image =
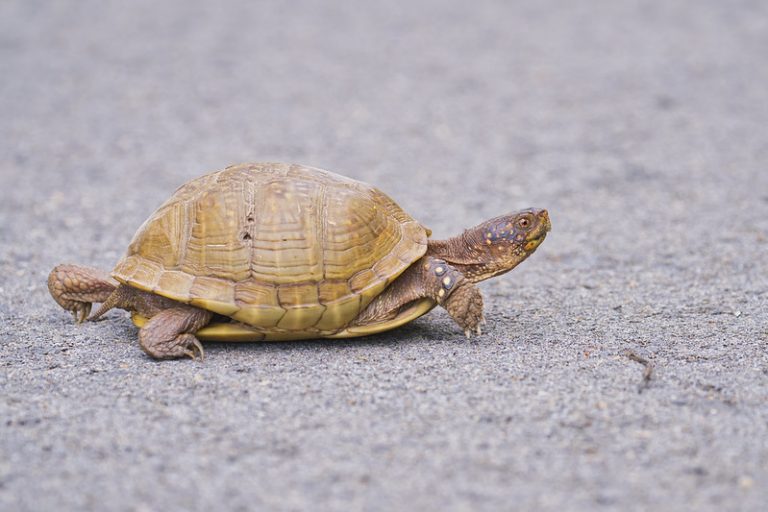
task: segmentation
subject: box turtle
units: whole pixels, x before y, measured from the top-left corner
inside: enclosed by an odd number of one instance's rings
[[[319,169],[279,163],[238,164],[193,180],[181,187],[140,227],[127,250],[110,275],[93,268],[67,264],[56,266],[48,277],[49,291],[59,305],[73,313],[77,322],[96,319],[115,306],[130,311],[139,331],[140,347],[153,358],[203,357],[201,340],[246,341],[352,337],[382,332],[402,325],[441,305],[465,333],[479,332],[483,317],[483,300],[476,283],[512,270],[538,247],[551,227],[546,209],[529,209],[491,219],[448,240],[430,240],[430,232],[376,187]],[[101,303],[101,307],[88,319],[92,303]]]

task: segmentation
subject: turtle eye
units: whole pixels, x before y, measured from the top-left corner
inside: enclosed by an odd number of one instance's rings
[[[527,217],[521,217],[517,222],[519,227],[525,229],[527,229],[531,224],[531,220]]]

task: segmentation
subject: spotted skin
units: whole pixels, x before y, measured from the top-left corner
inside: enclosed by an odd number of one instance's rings
[[[453,318],[463,330],[476,330],[482,319],[482,299],[480,299],[480,311],[473,307],[471,312],[466,308],[461,308],[453,297],[458,290],[467,289],[459,295],[480,295],[474,284],[469,281],[456,269],[442,259],[431,256],[426,256],[410,268],[353,321],[351,325],[364,325],[395,318],[404,307],[417,300],[424,298],[430,298],[438,305],[446,307]],[[476,289],[470,293],[468,289]]]
[[[412,266],[391,286],[375,299],[354,322],[362,324],[379,322],[397,315],[402,308],[413,301],[426,297],[434,300],[436,304],[444,307],[467,336],[474,332],[479,334],[484,320],[482,295],[474,284],[509,271],[530,256],[542,242],[551,227],[547,210],[528,209],[517,213],[491,219],[449,240],[430,240],[427,255],[422,258],[419,265]]]

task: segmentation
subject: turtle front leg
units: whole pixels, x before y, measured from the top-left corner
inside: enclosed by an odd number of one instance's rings
[[[94,302],[100,303],[106,301],[115,290],[118,284],[112,280],[107,273],[94,268],[69,264],[63,264],[55,267],[49,275],[48,280],[49,291],[54,300],[65,310],[71,312],[78,323],[84,322],[87,318]]]
[[[481,334],[481,325],[484,321],[483,310],[483,299],[480,290],[458,270],[443,260],[428,255],[422,264],[423,272],[423,280],[437,302],[446,309],[451,317],[459,326],[469,339],[471,333]]]
[[[441,259],[430,256],[425,256],[409,268],[365,309],[352,324],[355,325],[366,325],[392,319],[396,317],[401,308],[418,299],[430,298],[446,309],[451,317],[461,328],[468,337],[472,332],[481,333],[480,325],[483,321],[483,300],[479,289],[457,269]]]
[[[172,359],[184,357],[190,357],[194,359],[199,355],[202,361],[204,357],[204,351],[201,344],[194,334],[198,330],[210,322],[213,313],[195,307],[179,304],[161,311],[152,317],[139,332],[139,340],[141,348],[150,356],[156,359]]]
[[[473,331],[479,336],[482,332],[481,325],[485,323],[483,312],[483,297],[477,286],[465,279],[449,297],[442,304],[456,323],[463,329],[467,339]]]

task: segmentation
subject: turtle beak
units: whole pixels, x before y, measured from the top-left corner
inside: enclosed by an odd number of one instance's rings
[[[548,212],[545,208],[540,210],[534,210],[534,212],[537,217],[539,222],[537,227],[533,231],[531,239],[525,243],[524,248],[525,252],[531,252],[537,248],[543,241],[548,233],[551,229],[551,223]]]
[[[537,214],[541,222],[544,227],[545,233],[551,231],[551,223],[547,209],[542,209]]]

